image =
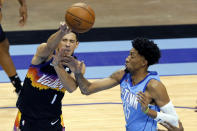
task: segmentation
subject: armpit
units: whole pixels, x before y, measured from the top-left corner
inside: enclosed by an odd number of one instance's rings
[[[120,81],[122,78],[125,72],[124,70],[120,70],[115,72],[109,77],[115,80],[119,83],[120,83]]]

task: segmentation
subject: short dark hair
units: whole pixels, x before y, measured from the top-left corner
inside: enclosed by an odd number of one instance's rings
[[[155,42],[146,38],[135,38],[132,42],[133,49],[134,47],[142,57],[143,55],[144,57],[148,62],[148,66],[151,65],[152,65],[159,62],[159,60],[161,56],[160,50],[159,49],[157,45],[158,44],[153,43]]]
[[[79,33],[72,31],[71,32],[75,34],[77,42],[78,41],[80,40],[78,40],[79,34]]]

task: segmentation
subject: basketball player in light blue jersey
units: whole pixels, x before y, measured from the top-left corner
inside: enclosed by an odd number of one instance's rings
[[[80,89],[83,94],[87,95],[111,88],[116,86],[120,84],[121,92],[121,98],[122,100],[126,123],[126,131],[157,131],[157,122],[163,123],[167,122],[174,126],[178,126],[178,117],[175,110],[173,105],[169,97],[165,87],[160,80],[159,76],[156,72],[152,71],[148,71],[148,67],[158,62],[160,57],[160,50],[154,42],[144,38],[136,38],[132,43],[133,47],[130,51],[129,55],[126,59],[126,68],[113,73],[110,77],[95,81],[91,82],[84,78],[82,72],[83,66],[84,68],[84,63],[77,60],[70,56],[64,58],[64,64],[68,66],[75,74],[76,79]]]

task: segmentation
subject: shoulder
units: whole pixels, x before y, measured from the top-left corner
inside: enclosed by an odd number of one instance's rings
[[[120,83],[120,81],[124,75],[125,73],[125,69],[121,69],[111,74],[110,78],[114,79],[115,80],[119,83]]]
[[[161,107],[163,106],[170,101],[170,99],[168,95],[167,90],[163,83],[160,81],[153,79],[151,79],[147,86],[147,90],[146,90],[149,95],[150,93],[151,98],[155,101],[158,106]]]
[[[151,79],[148,84],[147,87],[149,90],[161,90],[159,89],[165,88],[165,87],[162,82],[159,81],[155,79]]]
[[[166,88],[163,83],[157,80],[153,79],[151,79],[148,84],[147,86],[147,90],[151,95],[151,96],[155,97],[154,98],[163,96],[167,95],[167,91]]]
[[[42,43],[37,47],[37,51],[43,49],[41,48],[45,48],[47,45],[47,43]]]
[[[48,56],[46,58],[43,54],[44,51],[43,50],[47,47],[47,43],[41,43],[37,48],[37,50],[33,58],[31,63],[35,65],[37,65],[41,63],[42,63],[42,62],[47,60]]]

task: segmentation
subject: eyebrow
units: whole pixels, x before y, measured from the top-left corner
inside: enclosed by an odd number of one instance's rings
[[[137,54],[133,51],[130,51],[130,55],[132,53],[133,54]]]
[[[77,41],[74,39],[63,38],[63,40],[68,40]]]

